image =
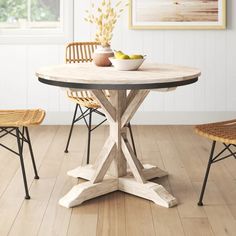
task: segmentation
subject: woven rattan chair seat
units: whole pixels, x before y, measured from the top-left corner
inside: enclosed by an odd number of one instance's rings
[[[231,121],[226,121],[222,122],[214,123],[199,125],[195,127],[196,133],[212,140],[217,141],[224,143],[231,144],[236,144],[236,120],[229,120]]]
[[[0,110],[0,127],[20,127],[25,126],[25,127],[38,125],[41,124],[45,116],[45,111],[38,109],[31,110],[27,109],[29,110]]]
[[[84,107],[96,109],[101,108],[100,104],[99,104],[89,91],[79,91],[67,90],[67,94],[68,98]],[[104,90],[104,94],[108,97],[110,97],[109,91],[108,90]]]

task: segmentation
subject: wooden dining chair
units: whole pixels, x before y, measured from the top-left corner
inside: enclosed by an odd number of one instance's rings
[[[219,122],[215,123],[205,124],[196,126],[195,129],[196,133],[209,139],[213,141],[212,145],[209,159],[205,175],[199,200],[198,205],[201,206],[203,205],[203,198],[208,178],[210,170],[212,164],[220,161],[227,158],[232,157],[236,158],[236,150],[232,150],[235,149],[236,145],[236,120],[231,120],[229,121]],[[216,142],[218,142],[222,143],[224,147],[219,153],[215,154],[215,150]],[[226,151],[229,152],[225,154]]]
[[[25,191],[25,199],[30,199],[24,163],[23,151],[24,143],[27,143],[29,148],[30,154],[35,176],[34,179],[39,179],[34,157],[32,146],[29,133],[28,126],[35,126],[41,124],[44,119],[45,115],[44,111],[40,109],[36,109],[34,110],[0,110],[0,138],[7,136],[5,135],[10,135],[16,138],[17,142],[18,150],[16,151],[10,148],[4,144],[0,142],[0,146],[19,156],[23,179]]]
[[[102,106],[93,98],[92,94],[88,91],[83,91],[67,89],[67,97],[75,103],[75,108],[73,117],[66,146],[65,153],[68,153],[68,150],[74,126],[74,124],[83,119],[85,123],[88,130],[87,156],[87,164],[89,164],[90,154],[91,132],[93,131],[106,121],[105,115],[98,109]],[[67,45],[66,50],[66,54],[65,63],[85,63],[92,62],[92,55],[95,50],[99,44],[96,42],[72,42]],[[93,112],[103,117],[103,120],[99,124],[92,128],[92,118]],[[132,144],[135,155],[137,155],[131,126],[129,122],[128,127],[130,134]],[[105,90],[104,92],[107,97],[110,97],[109,91]],[[78,109],[80,110],[80,115],[77,117]],[[84,111],[82,107],[86,109]],[[87,118],[88,116],[88,122]]]

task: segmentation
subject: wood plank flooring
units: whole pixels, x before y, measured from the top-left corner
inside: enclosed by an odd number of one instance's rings
[[[96,235],[113,236],[180,236],[184,235],[189,236],[236,235],[236,161],[231,158],[213,165],[210,175],[205,198],[205,207],[198,207],[197,202],[208,158],[211,143],[205,139],[195,135],[191,126],[133,126],[138,155],[142,162],[157,165],[169,171],[169,177],[154,180],[164,185],[179,201],[179,206],[169,209],[160,207],[149,201],[123,193],[117,192],[86,202],[80,206],[72,209],[66,209],[58,205],[58,201],[75,183],[83,181],[74,179],[66,175],[66,171],[85,163],[86,155],[87,133],[85,126],[76,126],[74,132],[69,153],[65,155],[64,150],[69,126],[43,126],[30,129],[40,180],[33,180],[33,172],[27,148],[25,148],[25,161],[31,200],[25,202],[23,185],[19,161],[14,155],[0,148],[0,236],[10,235],[29,236],[39,235],[44,236],[92,236]],[[108,127],[102,126],[93,133],[91,155],[91,162],[94,162],[96,155],[101,148],[108,133]],[[8,137],[4,140],[12,148],[16,147],[15,140]]]

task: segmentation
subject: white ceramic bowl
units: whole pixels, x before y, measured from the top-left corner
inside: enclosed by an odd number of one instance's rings
[[[109,59],[113,65],[117,70],[126,71],[131,71],[138,70],[138,69],[142,64],[145,60],[145,58],[141,59],[117,59],[113,57],[110,57]]]

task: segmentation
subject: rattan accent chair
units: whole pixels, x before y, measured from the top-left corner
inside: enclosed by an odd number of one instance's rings
[[[236,120],[231,120],[229,121],[219,122],[215,123],[205,124],[196,126],[195,129],[196,133],[200,135],[213,141],[209,159],[205,175],[199,200],[198,205],[201,206],[203,205],[203,198],[208,178],[210,170],[212,164],[227,158],[232,157],[236,158]],[[215,155],[215,150],[216,142],[221,142],[224,146],[224,148],[219,153]],[[228,152],[225,154],[226,150]]]
[[[28,127],[31,126],[36,126],[41,124],[44,119],[45,115],[44,111],[40,109],[33,110],[0,110],[0,139],[7,135],[11,135],[17,139],[18,151],[13,150],[4,144],[0,143],[0,146],[19,156],[20,160],[21,167],[24,185],[25,191],[25,199],[30,199],[24,163],[23,151],[24,143],[27,143],[29,148],[30,154],[35,176],[34,179],[39,179],[39,178],[36,166],[32,147]]]
[[[88,131],[87,156],[87,164],[89,164],[90,154],[90,150],[91,132],[97,128],[106,121],[105,115],[100,111],[99,112],[100,105],[93,97],[89,91],[83,91],[67,89],[67,97],[75,103],[75,108],[71,126],[66,146],[65,153],[68,153],[68,150],[73,130],[74,124],[83,119],[87,127]],[[83,63],[92,62],[92,55],[95,50],[99,44],[96,42],[72,42],[67,45],[66,50],[66,57],[65,59],[66,63]],[[92,128],[92,118],[93,112],[105,118],[100,123]],[[136,155],[136,150],[132,130],[130,123],[129,122],[128,127],[130,134],[132,144],[135,155]],[[103,91],[108,98],[110,95],[108,90]],[[77,115],[78,107],[81,113],[78,117]],[[82,107],[86,108],[83,112]],[[88,122],[87,118],[88,116]]]

